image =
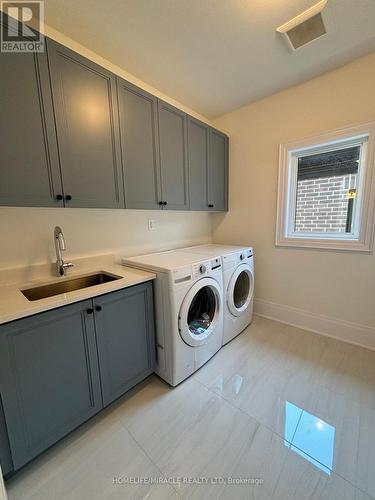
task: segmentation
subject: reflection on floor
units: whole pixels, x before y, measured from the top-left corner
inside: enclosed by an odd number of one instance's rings
[[[7,483],[10,500],[97,500],[135,498],[162,499],[185,497],[199,499],[349,500],[368,500],[375,498],[375,353],[257,317],[247,330],[224,348],[191,378],[173,389],[155,376],[151,377],[141,385],[27,467]]]
[[[285,445],[303,457],[328,474],[332,471],[334,451],[335,427],[330,425],[319,418],[287,401],[285,403]]]

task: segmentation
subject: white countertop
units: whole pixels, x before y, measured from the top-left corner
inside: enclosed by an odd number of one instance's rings
[[[69,304],[87,299],[155,279],[155,274],[121,265],[114,262],[112,255],[105,255],[73,260],[75,267],[67,271],[67,276],[63,278],[54,277],[53,273],[55,269],[53,265],[39,265],[0,271],[0,324],[15,320]],[[89,275],[97,272],[106,272],[120,277],[120,279],[90,287],[34,301],[30,301],[22,294],[21,289],[68,280],[75,277]]]

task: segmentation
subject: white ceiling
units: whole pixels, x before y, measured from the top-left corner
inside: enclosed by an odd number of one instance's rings
[[[316,0],[45,0],[46,23],[166,94],[198,112],[211,118],[337,67],[359,56],[375,50],[375,0],[328,0],[327,8],[334,25],[332,32],[295,53],[290,53],[280,37],[275,31],[276,27],[315,4]]]

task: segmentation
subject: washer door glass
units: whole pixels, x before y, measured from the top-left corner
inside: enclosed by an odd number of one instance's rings
[[[252,270],[250,266],[246,264],[244,264],[237,267],[230,280],[227,291],[227,304],[230,311],[234,316],[240,316],[248,307],[253,296],[254,282]]]
[[[210,327],[215,316],[216,308],[216,297],[211,287],[205,286],[196,293],[189,308],[187,321],[189,329],[194,335],[204,335]]]
[[[222,313],[222,290],[218,282],[214,278],[208,277],[201,279],[194,284],[187,293],[182,303],[179,315],[179,330],[181,337],[185,343],[193,347],[205,344],[207,340],[217,329],[218,325],[220,326],[219,318]]]

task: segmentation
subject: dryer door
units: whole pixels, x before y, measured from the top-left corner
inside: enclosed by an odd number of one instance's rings
[[[227,304],[230,311],[234,316],[240,316],[248,307],[253,296],[254,286],[254,279],[252,269],[248,264],[245,263],[238,266],[235,270],[229,282],[227,290]]]
[[[179,331],[181,336],[185,343],[193,347],[205,344],[210,336],[214,334],[216,328],[218,323],[221,304],[221,290],[217,281],[213,278],[207,277],[200,280],[193,285],[188,292],[182,304],[179,315]]]

